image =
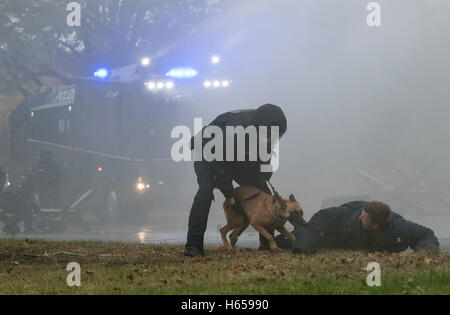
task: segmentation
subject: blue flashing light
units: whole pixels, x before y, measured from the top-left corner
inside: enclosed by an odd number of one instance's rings
[[[108,70],[104,68],[101,68],[97,70],[94,74],[94,76],[98,78],[103,79],[107,78],[109,75],[110,74]]]
[[[163,185],[165,183],[163,181],[159,181],[158,184],[159,185]]]
[[[165,75],[169,77],[181,79],[186,78],[192,78],[198,75],[198,71],[192,68],[175,68],[173,69],[172,69]]]

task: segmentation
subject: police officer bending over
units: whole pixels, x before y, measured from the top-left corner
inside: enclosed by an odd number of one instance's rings
[[[256,161],[252,161],[248,158],[250,154],[249,141],[245,141],[245,161],[238,161],[236,146],[237,141],[235,136],[235,157],[233,161],[226,161],[226,149],[226,126],[235,127],[241,126],[245,128],[252,126],[256,126],[258,138],[267,136],[266,141],[268,147],[272,147],[269,133],[260,132],[259,126],[267,126],[269,131],[271,126],[279,126],[279,136],[284,135],[287,129],[287,120],[280,107],[270,104],[266,104],[254,110],[244,110],[225,113],[217,117],[210,125],[219,127],[223,134],[223,161],[206,161],[202,154],[202,160],[194,162],[194,167],[199,187],[194,199],[190,212],[187,239],[184,254],[188,256],[197,256],[204,255],[204,236],[211,204],[214,197],[213,192],[214,188],[218,188],[229,201],[239,209],[239,202],[233,198],[233,180],[237,182],[240,186],[245,185],[256,187],[267,193],[271,194],[266,182],[273,173],[261,172],[261,164],[271,164],[270,160],[263,162],[258,153]],[[268,248],[267,241],[260,234],[261,249]],[[195,136],[191,142],[191,149],[194,149],[195,138],[204,133]],[[202,139],[202,147],[212,139]],[[271,152],[268,148],[266,151]]]
[[[439,251],[439,243],[432,230],[418,224],[408,221],[398,214],[391,211],[389,206],[381,202],[372,202],[354,201],[343,205],[322,210],[316,213],[306,225],[296,228],[294,232],[296,239],[294,244],[289,240],[280,235],[276,237],[277,244],[280,248],[291,249],[296,253],[312,254],[321,249],[342,249],[395,252],[400,252],[410,248],[416,251],[421,250]]]

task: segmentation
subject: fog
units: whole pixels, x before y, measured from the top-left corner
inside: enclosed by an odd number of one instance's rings
[[[220,114],[231,110],[253,108],[269,103],[281,106],[288,120],[288,129],[280,144],[280,168],[273,176],[272,183],[284,197],[293,192],[304,208],[307,219],[327,203],[327,198],[348,199],[363,197],[388,202],[394,210],[413,220],[433,228],[440,238],[450,238],[448,229],[450,205],[450,166],[448,157],[450,152],[450,109],[448,101],[450,94],[450,36],[450,0],[433,1],[413,0],[381,1],[381,27],[369,27],[366,22],[368,1],[342,0],[234,0],[218,19],[204,21],[199,32],[188,39],[207,49],[210,41],[215,43],[222,58],[222,65],[234,83],[230,89],[216,93],[199,92],[184,97],[183,110],[189,114],[175,121],[193,127],[192,117],[200,117],[206,125]],[[190,208],[197,188],[192,162],[182,162],[185,167],[188,180],[182,196],[170,196],[171,209],[151,211],[149,223],[153,216],[184,235]],[[224,197],[216,190],[209,222],[209,230],[215,231],[216,225],[225,223],[221,206]],[[156,62],[180,47],[175,43],[166,49],[155,49]]]
[[[195,113],[207,123],[219,114],[228,110],[243,108],[253,108],[269,102],[283,107],[288,120],[288,130],[280,145],[280,170],[273,175],[273,183],[282,194],[295,193],[310,216],[320,208],[322,198],[368,194],[373,201],[382,198],[392,203],[395,210],[411,218],[432,215],[448,215],[448,201],[450,167],[448,162],[450,129],[450,110],[448,106],[450,74],[450,38],[449,1],[380,1],[382,9],[382,27],[367,27],[367,1],[243,1],[236,5],[231,15],[227,16],[225,26],[215,33],[206,35],[224,38],[224,48],[230,48],[224,58],[234,79],[233,92],[219,96],[209,95],[194,105]],[[384,184],[377,184],[357,170],[362,170]],[[433,192],[447,191],[440,200]],[[405,174],[413,176],[416,180],[411,182]],[[405,192],[415,193],[406,197],[402,197]]]

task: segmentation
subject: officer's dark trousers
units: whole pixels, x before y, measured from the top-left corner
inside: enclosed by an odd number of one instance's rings
[[[207,222],[211,205],[213,198],[213,192],[215,185],[215,177],[207,162],[198,161],[193,164],[197,178],[199,188],[194,198],[190,213],[189,220],[186,248],[191,246],[203,249],[204,234],[207,227]],[[245,185],[256,187],[269,194],[271,193],[266,183],[262,184],[259,179],[260,177],[259,167],[243,167],[236,169],[233,173],[233,178],[240,186]],[[264,237],[260,235],[260,240],[261,244],[267,246],[268,242]]]

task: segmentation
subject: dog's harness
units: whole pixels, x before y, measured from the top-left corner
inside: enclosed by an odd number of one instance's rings
[[[277,205],[276,201],[277,202],[278,200],[281,205],[281,198],[278,193],[274,188],[270,182],[271,181],[267,181],[269,184],[276,198],[275,197],[274,204],[274,212],[277,217],[284,218],[281,214],[280,209]],[[242,201],[248,201],[257,198],[260,194],[259,190],[258,192],[245,199],[241,200]]]
[[[277,205],[276,202],[277,201],[275,198],[274,203],[274,211],[276,216],[281,218],[285,218],[281,215],[280,210]]]

